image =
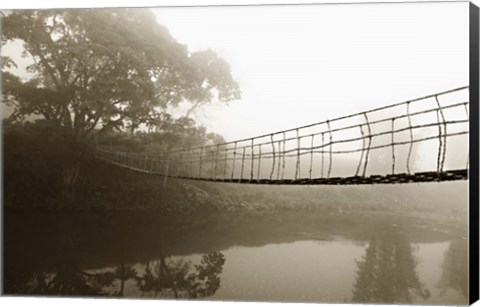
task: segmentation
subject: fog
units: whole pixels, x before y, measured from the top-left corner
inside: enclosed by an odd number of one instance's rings
[[[110,22],[135,39],[143,36],[142,22],[148,19],[151,29],[161,31],[153,21],[166,26],[177,41],[188,46],[189,53],[210,48],[229,63],[233,78],[242,90],[242,97],[227,104],[212,100],[192,113],[193,120],[183,118],[193,102],[186,101],[156,114],[147,113],[160,107],[154,103],[140,118],[151,126],[136,128],[128,117],[103,116],[120,124],[121,131],[94,129],[105,123],[95,121],[81,139],[74,139],[83,131],[68,130],[61,120],[33,121],[39,114],[22,121],[3,121],[4,170],[5,252],[4,292],[10,295],[86,296],[141,298],[333,303],[464,304],[468,301],[468,113],[468,4],[464,2],[339,5],[204,7],[173,7],[153,8],[154,16],[112,11],[88,20],[90,11],[76,15],[80,29],[93,20],[106,27]],[[131,55],[150,53],[150,41],[137,52],[111,53],[126,63],[125,78],[115,82],[116,72],[98,83],[94,76],[84,78],[94,86],[76,86],[78,97],[94,96],[94,100],[72,100],[62,111],[66,118],[95,109],[95,116],[117,103],[101,95],[129,86]],[[2,56],[11,56],[19,66],[9,70],[26,81],[33,76],[27,70],[32,58],[22,58],[22,44],[17,40],[2,46]],[[56,102],[36,96],[50,80],[43,74],[43,85],[26,89],[27,95],[11,96],[19,100],[27,97],[40,104]],[[100,35],[92,40],[109,51],[124,48],[124,37],[119,34],[113,48],[101,41],[111,33],[97,26]],[[133,103],[154,102],[157,97],[132,88]],[[103,63],[105,55],[87,41],[87,56]],[[461,89],[370,112],[363,112],[456,88]],[[189,89],[196,80],[173,78],[173,85]],[[186,75],[202,70],[185,56]],[[34,30],[27,21],[20,27],[13,22],[12,31]],[[66,60],[82,67],[84,57],[70,57]],[[146,72],[144,83],[159,81]],[[4,119],[12,109],[2,104]],[[152,54],[165,48],[159,43]],[[101,103],[98,108],[90,107],[92,101]],[[102,71],[94,65],[90,72]]]
[[[463,18],[467,8],[460,3],[401,3],[393,4],[239,7],[187,8],[155,8],[159,23],[165,24],[178,41],[187,45],[192,51],[208,48],[215,50],[230,63],[234,77],[241,83],[242,100],[231,102],[228,106],[216,103],[196,114],[196,118],[212,131],[220,133],[229,141],[299,126],[406,100],[461,86],[468,85],[468,20]]]

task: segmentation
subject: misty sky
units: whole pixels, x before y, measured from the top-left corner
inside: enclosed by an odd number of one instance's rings
[[[161,8],[153,9],[158,18],[158,22],[167,26],[173,36],[180,42],[187,45],[190,51],[212,48],[230,63],[234,77],[240,84],[243,95],[241,100],[231,102],[227,105],[215,103],[194,114],[196,119],[210,131],[220,133],[228,140],[232,140],[294,127],[413,98],[461,86],[468,84],[468,2],[451,3],[422,3],[278,6],[234,7]],[[19,64],[29,63],[19,58],[20,44],[12,44],[3,50],[4,54],[12,55]]]
[[[220,133],[230,140],[271,132],[319,121],[381,105],[397,102],[468,84],[468,2],[458,3],[427,3],[279,6],[246,7],[160,8],[154,10],[159,22],[167,26],[174,37],[192,51],[210,48],[216,51],[230,63],[234,77],[239,81],[243,94],[242,100],[232,102],[227,106],[216,104],[196,114],[198,120],[212,131]]]

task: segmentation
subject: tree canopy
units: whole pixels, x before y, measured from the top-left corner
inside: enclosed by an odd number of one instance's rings
[[[186,46],[176,41],[165,27],[158,24],[154,14],[147,9],[123,9],[112,9],[27,10],[2,13],[2,45],[10,41],[19,40],[23,42],[25,56],[33,59],[33,64],[26,69],[35,76],[25,82],[10,70],[15,64],[11,58],[2,57],[3,93],[4,102],[13,106],[12,118],[21,119],[26,115],[37,114],[67,130],[75,140],[82,140],[97,128],[101,131],[125,128],[135,129],[141,124],[156,126],[160,124],[167,108],[185,101],[192,104],[189,112],[200,105],[216,100],[225,102],[240,98],[239,86],[231,75],[229,63],[210,50],[189,52]]]

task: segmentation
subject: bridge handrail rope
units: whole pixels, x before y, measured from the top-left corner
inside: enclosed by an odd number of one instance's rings
[[[454,89],[418,98],[299,127],[234,141],[198,147],[161,152],[137,153],[120,152],[106,148],[96,148],[96,156],[110,162],[137,171],[146,173],[179,178],[242,183],[283,184],[346,184],[383,183],[467,179],[468,153],[466,160],[466,168],[445,170],[447,165],[447,139],[468,134],[468,99],[455,97],[456,93],[463,94],[468,93],[468,85]],[[436,154],[436,172],[428,171],[412,173],[412,159],[422,147],[417,148],[414,144],[438,140],[438,150]],[[379,162],[372,154],[378,154],[380,149],[391,147],[391,163],[382,174],[374,174],[369,170],[376,167]],[[339,153],[346,157],[341,159],[358,159],[350,173],[338,175],[347,160],[337,161]],[[399,163],[402,159],[401,149],[403,145],[408,145],[405,164]],[[431,128],[439,127],[436,133]],[[428,120],[432,115],[436,120]],[[460,107],[462,116],[458,117]],[[382,112],[391,112],[393,116]],[[325,154],[329,155],[325,163]],[[241,154],[241,161],[236,157]],[[302,159],[306,154],[310,157]],[[355,157],[349,156],[360,153]],[[403,137],[406,132],[408,137]]]
[[[372,113],[392,108],[406,104],[408,102],[415,102],[428,99],[437,96],[441,96],[455,92],[461,91],[469,88],[469,86],[462,86],[454,89],[433,94],[421,97],[406,101],[396,103],[376,108],[366,111],[368,113]],[[277,135],[277,134],[295,131],[297,129],[303,129],[321,125],[326,124],[329,120],[330,123],[354,117],[363,115],[364,111],[360,112],[347,115],[343,116],[332,119],[306,125],[300,127],[283,130],[261,135],[254,137],[254,139],[259,139],[268,137],[271,135]],[[239,140],[222,143],[218,145],[230,145],[236,142],[239,143],[251,140],[253,138],[249,138],[239,139]],[[184,149],[179,149],[175,150],[162,152],[156,152],[160,154],[170,153],[174,153],[186,150]],[[204,147],[212,147],[217,145],[209,145]],[[205,146],[201,146],[193,149],[200,148]],[[331,131],[335,132],[336,130]]]
[[[372,125],[390,121],[391,120],[396,120],[408,117],[408,115],[400,115],[398,116],[379,120],[371,121],[369,125]],[[418,115],[426,114],[431,112],[435,112],[439,110],[439,108],[432,108],[421,111],[410,113],[410,117]],[[159,152],[154,152],[148,153],[153,156],[158,155],[165,155],[182,152],[189,149],[182,149],[182,150]],[[332,133],[356,128],[363,125],[352,125],[334,129],[331,130]],[[468,107],[468,102],[462,102],[442,107],[443,110],[457,107],[462,106]],[[252,138],[232,142],[217,144],[220,146],[224,146],[236,143],[244,142],[247,140],[251,140]],[[204,148],[216,147],[217,145],[209,145],[196,148],[192,148],[191,150],[198,150]],[[349,142],[355,140],[359,140],[362,138],[358,138],[354,139],[348,139],[337,141],[338,142]],[[297,137],[292,137],[286,138],[282,141],[288,141],[297,140]],[[459,123],[468,122],[468,119],[464,121],[450,121],[446,123]],[[415,126],[412,126],[412,128],[421,128],[429,126],[427,125],[419,125]],[[122,152],[131,155],[144,155],[144,153],[134,153]],[[258,143],[255,145],[268,145],[272,142],[264,142],[262,143]],[[316,136],[330,131],[326,130],[314,134]],[[371,136],[378,136],[392,132],[383,132]],[[300,139],[308,137],[313,134],[306,135],[300,136]],[[119,152],[105,148],[101,149],[105,151]],[[408,128],[406,129],[398,130],[394,131],[395,133],[410,129]],[[260,137],[255,137],[252,139],[258,139],[266,137],[264,136],[258,136]],[[290,129],[281,132],[293,131],[297,129]],[[371,111],[366,111],[368,112],[363,112],[356,115],[363,115],[363,113],[368,113]],[[278,132],[267,135],[267,136],[278,134]],[[329,146],[330,142],[325,145]],[[432,124],[436,126],[438,124]],[[368,139],[368,136],[364,137]],[[249,147],[246,144],[245,147]]]
[[[370,135],[366,135],[354,138],[342,139],[326,143],[322,145],[310,147],[303,147],[280,151],[280,153],[285,154],[296,152],[300,149],[300,151],[304,151],[312,149],[319,149],[328,147],[332,144],[343,143],[347,143],[360,140],[369,139]],[[417,125],[409,127],[375,133],[371,134],[372,139],[374,137],[422,128],[441,126],[437,123],[428,123],[430,124]],[[114,153],[128,154],[131,157],[136,157],[141,158],[145,156],[145,153],[137,153],[119,152],[109,149],[101,148],[100,150],[107,152]],[[346,153],[350,153],[364,151],[364,149],[349,150],[351,151],[342,150],[332,151],[333,154]],[[454,120],[450,121],[445,121],[444,124],[457,124],[468,123],[468,120]],[[273,154],[273,151],[262,152],[262,157],[273,157],[266,154]],[[388,143],[385,146],[408,144],[404,142]],[[413,142],[428,140],[432,139],[430,138],[413,139]],[[369,149],[376,149],[383,148],[384,146],[376,146]],[[273,143],[263,143],[261,144],[255,144],[256,146],[272,144]],[[247,159],[253,155],[246,153],[245,156]],[[162,159],[148,158],[157,161],[163,161]],[[454,136],[460,134],[448,134],[445,136]],[[252,146],[245,146],[238,148],[241,149],[250,147]],[[308,136],[320,135],[317,133],[311,134]],[[310,153],[301,152],[300,155],[304,155]],[[286,157],[291,157],[297,155],[286,155]],[[330,150],[327,150],[323,153],[330,153]],[[314,153],[319,153],[322,151],[314,151]],[[197,162],[201,160],[189,160]],[[297,138],[293,138],[290,140],[297,140]],[[226,160],[233,160],[231,157]],[[399,118],[393,118],[392,121]],[[202,157],[202,151],[199,156]],[[359,127],[366,124],[356,126]],[[304,137],[300,135],[300,139]],[[438,139],[438,136],[434,137]]]

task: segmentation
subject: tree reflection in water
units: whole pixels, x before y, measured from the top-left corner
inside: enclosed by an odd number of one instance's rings
[[[219,252],[212,252],[207,254],[203,254],[200,264],[193,266],[194,270],[192,272],[192,266],[191,262],[186,262],[181,258],[178,260],[169,260],[164,257],[154,261],[150,261],[146,263],[143,276],[137,278],[138,289],[142,292],[142,296],[157,297],[192,298],[204,298],[212,295],[220,288],[220,275],[223,269],[223,265],[225,262],[225,258],[223,254]]]
[[[468,268],[468,249],[467,240],[459,239],[451,242],[445,254],[443,264],[443,269],[440,281],[438,285],[442,292],[446,291],[450,288],[457,290],[466,298],[468,298],[468,277],[469,273]]]
[[[68,235],[62,235],[63,239],[56,253],[52,253],[50,261],[38,266],[32,266],[26,264],[25,274],[15,275],[6,275],[7,282],[5,289],[6,293],[25,294],[48,295],[79,296],[96,296],[111,295],[107,292],[103,291],[104,288],[112,285],[117,276],[115,272],[111,271],[96,273],[92,273],[82,269],[79,265],[79,252]]]
[[[416,261],[413,254],[412,247],[406,237],[399,232],[391,231],[382,231],[377,231],[369,243],[365,254],[360,261],[357,261],[358,270],[352,298],[353,302],[378,303],[409,303],[423,299],[427,299],[431,294],[419,280],[416,270]]]
[[[157,246],[160,254],[158,258],[152,261],[148,261],[143,264],[143,274],[135,277],[137,284],[138,291],[141,292],[142,297],[181,298],[203,298],[213,295],[220,288],[220,275],[223,270],[223,266],[225,262],[225,257],[222,253],[217,251],[203,254],[199,264],[192,265],[192,262],[186,261],[182,257],[175,259],[169,258],[166,252],[170,246],[165,240],[166,231],[172,228],[162,228],[157,233],[159,240],[155,240],[151,243]],[[151,237],[156,237],[154,233]]]
[[[143,274],[137,273],[136,265],[125,264],[123,258],[120,265],[100,270],[86,270],[80,267],[82,255],[69,238],[64,235],[65,239],[58,250],[58,254],[53,255],[54,259],[43,266],[30,266],[26,264],[24,274],[6,275],[7,282],[5,289],[6,293],[41,295],[86,296],[124,296],[125,284],[127,280],[136,280],[136,293],[141,292],[142,296],[173,298],[204,298],[212,295],[220,288],[220,277],[226,257],[220,252],[213,252],[202,254],[200,263],[194,265],[189,261],[184,261],[181,257],[174,261],[170,257],[161,255],[157,260],[148,261],[144,266]],[[124,250],[121,257],[125,257]]]

